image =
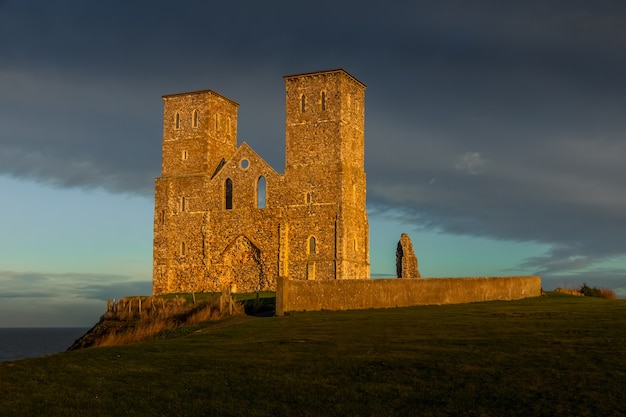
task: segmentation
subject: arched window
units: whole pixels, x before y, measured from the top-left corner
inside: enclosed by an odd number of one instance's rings
[[[197,110],[194,110],[192,116],[192,124],[193,128],[197,128],[198,126],[198,114]]]
[[[233,185],[232,181],[229,177],[225,182],[225,208],[228,210],[232,209],[233,205]]]
[[[306,195],[306,204],[311,204],[312,202],[312,194],[309,192],[307,192]]]
[[[316,239],[314,236],[310,236],[308,241],[307,252],[309,254],[315,254],[316,252]]]
[[[257,185],[257,208],[265,208],[266,206],[266,180],[264,176],[262,176],[258,178]]]
[[[175,129],[180,129],[180,114],[177,112],[175,115]]]
[[[324,111],[326,110],[326,93],[327,92],[323,91],[321,93],[321,110]]]
[[[301,111],[303,114],[306,110],[306,100],[305,95],[302,95],[301,100]]]

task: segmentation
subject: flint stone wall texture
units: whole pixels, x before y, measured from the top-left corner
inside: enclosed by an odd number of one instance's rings
[[[420,278],[418,267],[418,261],[416,256],[415,256],[412,243],[408,234],[402,233],[397,246],[396,255],[396,260],[397,278]]]
[[[511,300],[541,296],[541,280],[539,276],[521,276],[517,277],[438,278],[426,278],[412,280],[394,279],[378,279],[355,281],[336,281],[316,282],[298,281],[281,278],[278,279],[276,298],[276,314],[280,315],[292,311],[351,310],[378,308],[388,308],[424,305],[456,304],[496,300]]]
[[[369,251],[369,231],[366,208],[366,175],[364,169],[364,85],[343,69],[284,76],[286,88],[286,162],[284,174],[278,173],[244,142],[237,147],[237,103],[211,90],[198,91],[164,96],[162,159],[162,176],[156,179],[153,263],[153,294],[220,291],[229,287],[234,293],[276,289],[276,277],[282,276],[297,280],[335,280],[368,278],[370,274]]]

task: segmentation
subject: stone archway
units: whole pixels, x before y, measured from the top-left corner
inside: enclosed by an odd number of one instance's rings
[[[246,236],[240,235],[231,242],[221,254],[220,282],[224,285],[229,285],[234,292],[242,293],[258,291],[267,289],[267,282],[263,265],[260,249],[253,244]]]

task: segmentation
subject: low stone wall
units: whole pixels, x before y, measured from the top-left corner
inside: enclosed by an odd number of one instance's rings
[[[555,289],[555,291],[561,293],[576,296],[584,296],[584,294],[577,290],[573,289],[567,289],[558,287],[558,288]]]
[[[452,304],[497,300],[510,300],[541,296],[541,278],[537,276],[520,276],[515,277],[442,278],[346,280],[324,281],[303,281],[278,278],[276,296],[276,315],[282,315],[286,312],[295,311],[341,310],[400,307],[417,305]]]

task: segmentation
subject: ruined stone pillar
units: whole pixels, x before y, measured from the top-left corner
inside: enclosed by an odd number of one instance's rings
[[[396,260],[397,278],[420,278],[420,274],[418,270],[418,260],[414,253],[412,244],[410,238],[407,233],[402,233],[400,240],[398,243],[396,253]]]

